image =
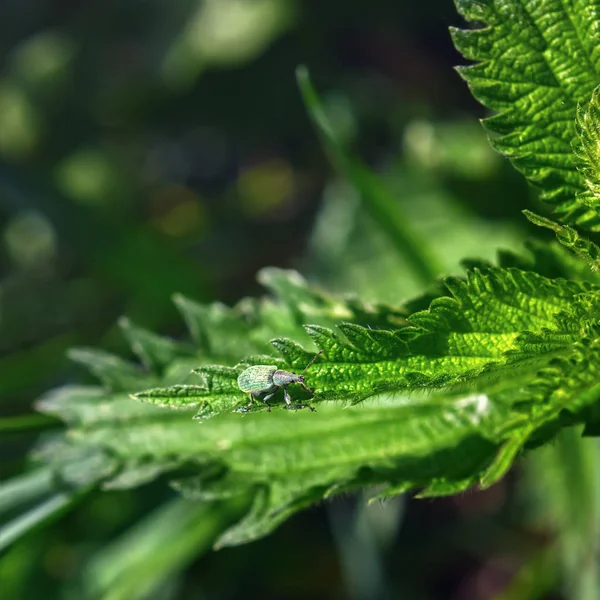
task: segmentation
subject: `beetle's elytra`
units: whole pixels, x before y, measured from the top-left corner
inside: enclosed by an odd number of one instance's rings
[[[253,404],[256,398],[262,396],[262,400],[266,405],[270,412],[270,407],[268,400],[273,397],[279,388],[283,388],[284,398],[286,404],[286,408],[291,409],[308,408],[313,412],[316,410],[307,404],[299,403],[293,403],[286,386],[292,383],[298,383],[309,392],[313,392],[305,384],[304,373],[314,362],[323,351],[321,350],[309,363],[302,372],[298,375],[294,373],[279,369],[275,366],[263,365],[258,365],[249,367],[242,372],[238,378],[238,385],[240,390],[249,394],[250,399],[250,403],[244,410]]]

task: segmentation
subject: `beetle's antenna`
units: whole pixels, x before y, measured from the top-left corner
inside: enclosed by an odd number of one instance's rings
[[[300,374],[301,375],[303,375],[306,371],[316,360],[323,352],[323,350],[320,350],[313,358],[308,364],[305,368]]]

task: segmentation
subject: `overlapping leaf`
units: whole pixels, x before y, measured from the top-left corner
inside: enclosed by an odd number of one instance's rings
[[[586,174],[580,170],[573,148],[578,146],[576,119],[578,105],[587,106],[600,75],[600,57],[597,50],[600,41],[597,24],[600,20],[600,4],[595,0],[524,2],[520,0],[456,0],[458,11],[470,22],[485,23],[485,27],[473,30],[452,29],[454,42],[460,53],[477,64],[459,69],[477,100],[498,113],[484,121],[487,129],[494,134],[493,143],[533,183],[540,187],[543,199],[554,205],[558,214],[567,221],[596,231],[600,229],[600,214],[597,202],[591,202]]]
[[[341,323],[337,330],[319,325],[305,327],[316,347],[325,352],[306,374],[316,402],[332,399],[356,402],[381,392],[441,388],[474,383],[476,379],[508,365],[513,372],[522,366],[529,372],[537,364],[543,364],[555,355],[568,354],[576,333],[561,330],[555,316],[567,310],[577,297],[593,289],[590,285],[550,279],[515,269],[474,270],[466,280],[451,278],[445,280],[450,296],[437,298],[429,309],[409,316],[404,327],[393,330],[377,329],[354,323]],[[197,372],[201,379],[198,385],[153,389],[136,394],[137,398],[165,406],[180,407],[200,406],[203,418],[226,408],[238,409],[246,396],[237,387],[237,377],[248,364],[273,364],[289,370],[302,370],[315,355],[293,341],[280,338],[272,341],[285,362],[267,357],[254,357],[235,367],[200,367]],[[524,331],[547,332],[537,338],[535,343],[521,335]]]

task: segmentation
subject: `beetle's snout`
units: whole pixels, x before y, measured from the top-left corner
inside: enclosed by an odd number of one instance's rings
[[[305,379],[304,376],[300,375],[299,377],[298,375],[298,382],[300,383],[304,383]]]

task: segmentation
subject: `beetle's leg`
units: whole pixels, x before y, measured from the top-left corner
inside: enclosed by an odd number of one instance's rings
[[[249,393],[250,402],[245,406],[238,409],[237,412],[239,412],[243,413],[248,412],[249,408],[254,404],[254,397],[252,393]]]
[[[309,408],[313,413],[317,411],[311,406],[307,404],[301,403],[292,403],[291,398],[285,386],[283,389],[284,393],[284,397],[286,404],[286,409],[295,410],[302,408]]]
[[[268,401],[271,398],[275,395],[276,391],[271,393],[270,393],[263,397],[262,400],[266,405],[269,412],[271,411],[271,407]]]
[[[250,400],[249,404],[239,409],[238,412],[247,412],[254,404],[260,393],[256,394],[251,392],[249,394]],[[275,392],[269,394],[262,398],[262,400],[266,405],[269,412],[271,411],[270,404],[266,401],[273,396]]]

